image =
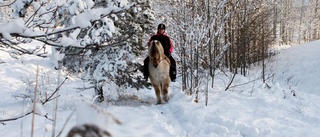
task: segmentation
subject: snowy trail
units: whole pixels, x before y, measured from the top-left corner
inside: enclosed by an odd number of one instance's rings
[[[286,136],[295,137],[317,137],[320,133],[320,98],[319,89],[320,73],[319,50],[320,40],[299,46],[292,47],[282,51],[273,58],[273,62],[268,62],[268,74],[276,76],[267,82],[267,86],[259,80],[244,85],[232,87],[228,91],[224,91],[232,73],[227,76],[218,74],[213,88],[209,88],[209,99],[208,106],[205,106],[203,91],[199,95],[199,103],[193,103],[194,96],[190,96],[181,92],[181,79],[177,79],[177,82],[170,84],[170,100],[167,104],[156,105],[154,89],[143,89],[139,90],[129,89],[119,89],[114,85],[105,85],[105,96],[113,101],[95,104],[100,107],[98,111],[91,107],[94,95],[93,88],[79,92],[78,88],[85,84],[78,78],[70,77],[61,88],[59,102],[57,130],[55,134],[58,134],[75,107],[78,109],[68,122],[62,134],[64,137],[73,126],[85,123],[94,123],[107,130],[115,137],[187,137],[261,137]],[[50,61],[26,57],[16,60],[11,58],[5,54],[1,54],[1,59],[4,63],[0,64],[0,111],[0,120],[16,116],[31,108],[31,100],[12,97],[16,94],[26,93],[32,86],[23,81],[34,81],[36,65],[40,64],[42,78],[47,80],[43,83],[51,86],[42,86],[43,90],[52,91],[56,88],[57,71],[52,68]],[[0,136],[9,137],[17,136],[30,137],[31,115],[21,119],[0,124]],[[51,137],[52,129],[50,120],[37,115],[35,123],[35,136]],[[233,86],[248,82],[260,77],[261,68],[257,67],[251,69],[247,77],[236,75]],[[44,113],[48,113],[48,117],[52,118],[52,103],[48,103],[43,108]],[[118,125],[110,118],[110,114],[123,123]],[[293,76],[291,86],[286,80]],[[120,100],[119,92],[126,96]],[[109,114],[101,113],[102,109]],[[296,61],[308,60],[301,63]],[[86,102],[87,106],[82,103]]]
[[[216,137],[245,136],[249,137],[264,136],[280,136],[284,135],[293,136],[301,136],[306,135],[311,137],[319,133],[319,122],[320,109],[306,109],[311,105],[320,104],[319,97],[311,94],[304,94],[303,96],[295,97],[287,94],[284,100],[284,94],[278,91],[284,88],[275,86],[271,89],[266,91],[261,91],[259,86],[253,93],[233,91],[235,92],[225,91],[220,91],[210,95],[211,97],[208,106],[205,107],[203,100],[199,103],[192,102],[192,96],[187,96],[179,91],[181,87],[175,87],[173,90],[180,92],[175,92],[173,96],[167,104],[157,105],[144,105],[135,107],[115,106],[110,106],[105,109],[113,113],[125,123],[115,128],[110,129],[115,136],[125,136],[131,132],[138,132],[138,136],[146,137],[151,135],[156,137],[167,136],[179,137],[180,136],[207,137]],[[305,128],[309,128],[308,133],[305,132]],[[252,86],[248,85],[250,91]],[[153,96],[150,92],[149,96]],[[312,102],[307,98],[311,98]],[[149,91],[153,93],[154,90]],[[130,112],[129,114],[125,112]]]

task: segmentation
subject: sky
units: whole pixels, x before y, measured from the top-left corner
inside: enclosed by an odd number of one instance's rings
[[[94,103],[94,94],[93,89],[83,89],[91,85],[78,78],[62,71],[59,77],[59,71],[54,69],[52,60],[26,55],[12,59],[8,53],[0,50],[0,71],[1,75],[0,82],[0,120],[18,117],[32,110],[33,106],[32,101],[35,86],[37,65],[39,66],[38,89],[41,95],[38,94],[37,98],[43,100],[57,88],[58,82],[61,83],[68,75],[68,80],[62,85],[59,91],[56,128],[52,128],[54,101],[43,104],[36,104],[36,114],[34,121],[31,114],[15,120],[0,123],[0,136],[9,137],[31,137],[32,120],[34,123],[34,137],[47,137],[52,136],[53,130],[56,137],[61,131],[61,137],[66,136],[72,127],[87,124],[94,124],[109,132],[113,137],[183,137],[187,136],[194,137],[272,137],[276,136],[293,137],[317,137],[320,133],[320,86],[319,59],[320,41],[314,41],[309,43],[297,46],[293,46],[283,49],[279,47],[274,48],[277,54],[267,61],[267,76],[275,76],[268,79],[266,83],[262,83],[261,79],[255,80],[261,76],[262,67],[258,66],[251,67],[246,77],[237,74],[229,90],[224,90],[232,76],[230,73],[224,74],[218,71],[214,86],[209,88],[209,101],[206,107],[204,94],[201,90],[199,97],[199,103],[194,102],[195,95],[186,95],[181,89],[181,78],[179,74],[177,82],[171,83],[169,91],[170,99],[167,104],[156,105],[156,98],[153,89],[129,89],[120,88],[110,82],[104,86],[106,100],[101,103]]]

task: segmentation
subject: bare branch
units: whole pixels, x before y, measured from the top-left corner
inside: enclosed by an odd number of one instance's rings
[[[33,113],[33,111],[30,111],[26,113],[19,116],[13,117],[15,118],[4,119],[0,120],[0,122],[5,122],[17,120],[24,117]],[[44,117],[49,120],[52,121],[54,121],[52,119],[47,117],[47,113],[46,115],[37,114],[39,113],[34,113],[34,114]]]
[[[17,1],[18,0],[13,0],[13,1],[7,4],[0,5],[0,7],[6,7],[11,5]]]
[[[225,89],[225,91],[229,89],[236,75],[236,73],[234,73],[234,74],[228,85]]]
[[[49,97],[50,98],[46,98],[46,100],[42,102],[42,106],[43,105],[48,102],[54,99],[55,98],[51,98],[53,97],[56,92],[57,94],[57,91],[59,91],[61,86],[63,85],[68,78],[67,76],[64,80],[56,89]]]
[[[248,82],[236,85],[230,86],[228,89],[231,88],[237,87],[238,86],[242,86],[253,82],[262,78],[256,78],[256,79],[249,81]],[[267,80],[274,76],[274,74],[270,76],[266,79]],[[269,88],[269,87],[267,84],[268,88]],[[226,90],[227,90],[227,89],[226,89]]]
[[[73,110],[70,115],[69,115],[62,128],[60,129],[62,130],[58,133],[57,137],[60,137],[62,132],[63,132],[63,128],[64,130],[68,122],[71,118],[75,111],[76,110]]]

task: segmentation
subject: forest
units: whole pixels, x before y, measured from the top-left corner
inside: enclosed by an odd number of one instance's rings
[[[236,75],[248,76],[250,69],[256,66],[262,66],[260,79],[265,83],[272,75],[266,73],[269,59],[275,55],[273,47],[281,45],[299,45],[320,39],[319,24],[320,19],[319,12],[319,0],[166,0],[86,0],[0,0],[0,50],[8,53],[13,58],[17,59],[24,55],[30,55],[52,60],[55,69],[78,77],[91,85],[84,89],[94,89],[96,101],[101,102],[105,101],[106,91],[102,88],[111,83],[117,85],[120,89],[128,87],[138,89],[150,88],[150,83],[144,80],[141,72],[142,62],[140,58],[145,58],[147,49],[147,41],[156,31],[156,25],[163,23],[167,25],[166,33],[171,37],[174,47],[173,57],[177,60],[178,76],[181,80],[182,91],[188,95],[195,95],[194,102],[198,102],[199,92],[206,95],[206,105],[208,101],[208,92],[215,84],[217,73],[230,76],[227,85],[224,90],[228,90],[232,84]],[[35,42],[38,44],[33,46],[24,46]]]
[[[175,56],[179,64],[179,72],[182,77],[183,89],[191,93],[198,92],[197,87],[206,81],[205,76],[211,77],[213,86],[216,69],[232,72],[236,74],[246,75],[248,67],[255,64],[266,65],[264,60],[274,54],[270,49],[273,45],[289,45],[300,44],[319,39],[319,0],[212,0],[179,0],[161,1],[153,0],[131,1],[131,5],[120,0],[99,0],[92,2],[78,0],[70,1],[63,5],[59,5],[58,1],[43,1],[21,0],[13,2],[2,1],[1,8],[7,10],[1,10],[0,22],[4,22],[20,18],[24,24],[23,29],[33,31],[33,33],[19,33],[12,31],[8,39],[4,33],[0,33],[1,48],[11,48],[14,54],[31,54],[46,57],[45,47],[53,47],[59,54],[63,54],[61,61],[65,70],[75,73],[82,73],[90,81],[101,87],[106,79],[113,81],[120,85],[127,85],[138,87],[144,82],[137,78],[130,75],[140,67],[139,63],[130,62],[132,56],[140,56],[146,49],[146,42],[155,30],[157,24],[164,23],[168,26],[167,33],[172,37],[175,48]],[[110,13],[100,13],[100,17],[79,19],[80,20],[89,20],[88,25],[77,25],[71,19],[85,12],[94,12],[101,9],[109,9],[114,8]],[[22,43],[27,43],[33,40],[45,43],[36,49],[28,49],[18,45]],[[108,64],[114,64],[114,70],[96,70],[107,62],[99,60],[108,58]],[[133,65],[124,66],[115,65],[121,60]],[[268,77],[262,71],[263,81]],[[74,42],[66,42],[71,38],[75,38]],[[93,76],[95,72],[99,73],[98,77]]]

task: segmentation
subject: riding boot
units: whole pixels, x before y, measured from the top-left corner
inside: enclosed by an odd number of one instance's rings
[[[143,72],[144,78],[147,80],[149,76],[149,68],[148,70],[149,57],[147,57],[144,61]]]
[[[172,67],[171,65],[170,70],[170,78],[172,82],[175,82],[176,80],[176,72],[175,67]]]
[[[175,59],[171,56],[169,56],[170,62],[171,62],[170,67],[169,74],[170,72],[170,78],[172,82],[175,82],[176,78],[176,64]]]

